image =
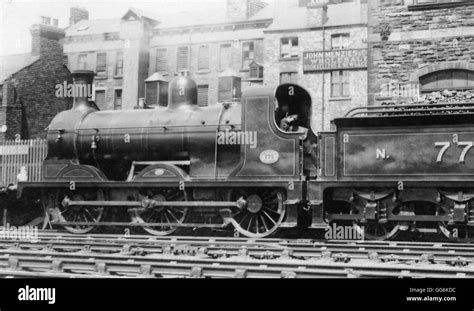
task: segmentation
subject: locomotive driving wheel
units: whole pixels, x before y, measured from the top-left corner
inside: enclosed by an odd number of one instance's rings
[[[467,226],[458,226],[451,224],[447,222],[438,222],[438,231],[444,235],[444,236],[450,240],[458,242],[468,242],[472,240],[473,232],[470,232],[469,227]]]
[[[229,198],[230,201],[241,201],[246,203],[241,206],[233,208],[232,213],[234,221],[233,223],[236,230],[241,234],[247,237],[256,238],[260,238],[269,236],[277,230],[281,224],[285,216],[285,209],[283,204],[284,200],[284,193],[277,189],[267,188],[261,189],[238,189],[230,191]]]
[[[152,235],[163,236],[169,235],[175,232],[180,228],[172,224],[183,224],[188,213],[188,208],[182,207],[160,206],[158,207],[147,208],[136,215],[136,221],[142,223],[161,223],[169,225],[151,226],[144,226],[143,229]],[[187,192],[174,188],[164,188],[159,190],[148,190],[146,195],[149,199],[157,201],[187,201]]]
[[[396,222],[389,221],[385,223],[380,223],[375,221],[373,222],[369,221],[366,223],[354,222],[354,226],[360,235],[364,237],[364,239],[371,240],[388,240],[394,238],[399,233],[400,229],[400,223]]]
[[[391,221],[381,222],[377,220],[369,220],[362,222],[359,220],[339,220],[337,218],[328,222],[331,227],[334,224],[342,228],[347,228],[348,226],[352,228],[356,231],[358,239],[377,240],[387,240],[395,237],[400,232],[400,223]],[[326,210],[335,216],[340,215],[359,215],[362,211],[361,207],[345,201],[333,201]]]
[[[97,223],[100,222],[103,216],[104,209],[103,207],[83,206],[70,206],[62,203],[66,199],[73,201],[103,201],[105,197],[102,190],[78,190],[73,192],[71,191],[66,192],[62,191],[58,191],[50,195],[43,199],[43,203],[46,210],[46,219],[49,220],[49,214],[53,214],[53,219],[59,222]],[[79,224],[77,225],[65,225],[64,228],[68,231],[75,234],[84,234],[93,230],[97,226],[84,224]]]

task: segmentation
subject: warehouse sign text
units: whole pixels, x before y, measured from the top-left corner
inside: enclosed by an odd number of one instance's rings
[[[367,49],[353,49],[349,50],[320,51],[308,52],[303,52],[303,68],[305,72],[310,71],[341,70],[339,69],[362,69],[367,68]]]

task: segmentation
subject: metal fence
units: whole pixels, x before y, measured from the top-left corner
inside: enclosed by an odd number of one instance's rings
[[[0,186],[6,186],[10,184],[16,184],[18,180],[26,181],[40,181],[42,178],[42,164],[47,154],[47,142],[43,139],[35,139],[33,140],[8,140],[0,144]]]

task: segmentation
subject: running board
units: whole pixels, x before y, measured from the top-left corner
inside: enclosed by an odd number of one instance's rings
[[[53,225],[70,226],[103,226],[126,227],[173,227],[196,228],[213,228],[217,229],[224,228],[228,225],[227,223],[219,224],[192,223],[158,223],[152,222],[154,223],[128,222],[78,222],[56,221],[52,221],[49,223]]]
[[[77,206],[86,207],[118,207],[141,208],[166,207],[208,207],[219,208],[238,207],[237,202],[229,201],[161,201],[150,200],[138,201],[72,201],[68,199],[64,199],[62,203],[64,207],[70,206],[71,207]]]

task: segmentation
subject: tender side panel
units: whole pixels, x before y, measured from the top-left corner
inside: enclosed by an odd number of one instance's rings
[[[365,180],[389,179],[402,177],[406,180],[438,180],[442,178],[446,180],[470,180],[474,175],[474,129],[470,127],[430,128],[420,128],[414,127],[402,129],[386,129],[382,132],[370,130],[346,130],[339,133],[340,166],[339,175],[342,180],[354,179]]]

